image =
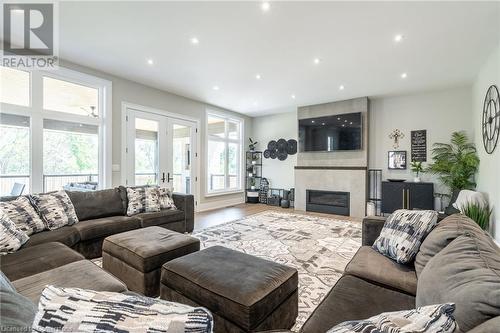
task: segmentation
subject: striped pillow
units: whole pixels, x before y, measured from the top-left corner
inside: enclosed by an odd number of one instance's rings
[[[373,248],[382,254],[402,264],[410,263],[414,260],[422,242],[434,227],[436,225],[438,216],[437,212],[430,210],[397,210],[388,217],[379,236],[374,243]]]
[[[434,333],[438,332],[443,333],[451,333],[460,332],[454,319],[453,314],[455,306],[452,302],[445,304],[441,304],[426,306],[411,310],[383,313],[364,320],[344,322],[330,329],[327,333],[354,333],[377,332],[412,333],[416,332],[425,333]]]
[[[22,245],[28,241],[29,237],[26,233],[18,229],[15,224],[4,211],[0,208],[0,255],[14,252],[18,250]]]
[[[44,223],[36,211],[31,204],[28,198],[21,196],[14,200],[4,202],[0,202],[0,209],[4,211],[20,230],[24,231],[28,236],[42,231],[46,228]]]
[[[103,333],[120,332],[130,332],[139,333],[143,332],[170,333],[210,333],[213,329],[213,320],[211,314],[205,309],[138,295],[132,295],[110,292],[101,292],[72,288],[60,288],[48,285],[43,291],[38,306],[38,311],[33,322],[32,332],[99,332]]]
[[[72,225],[79,222],[73,205],[69,197],[65,191],[61,190],[62,191],[51,192],[43,194],[30,195],[30,200],[33,205],[40,215],[46,226],[50,230],[54,230],[67,225]]]
[[[144,186],[146,187],[127,188],[127,197],[128,201],[127,212],[127,216],[132,216],[140,213],[147,212],[156,212],[160,211],[160,207],[159,192],[157,187]]]

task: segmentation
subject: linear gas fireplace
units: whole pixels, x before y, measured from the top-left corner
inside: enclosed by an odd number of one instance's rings
[[[350,216],[350,193],[348,192],[331,191],[315,190],[306,190],[306,211],[309,211],[341,215]]]

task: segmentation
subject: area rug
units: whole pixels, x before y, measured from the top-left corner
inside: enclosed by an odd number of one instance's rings
[[[220,245],[296,268],[299,273],[299,314],[293,331],[298,331],[333,286],[341,276],[347,264],[361,245],[361,223],[309,215],[294,214],[271,211],[266,211],[241,219],[194,232],[193,235],[201,240],[202,247]]]

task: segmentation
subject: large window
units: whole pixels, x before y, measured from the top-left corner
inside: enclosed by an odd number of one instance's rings
[[[241,174],[242,130],[242,121],[213,114],[208,114],[207,121],[207,193],[212,194],[224,193],[241,190]]]
[[[0,196],[13,193],[24,185],[23,193],[49,191],[67,188],[75,183],[95,185],[102,188],[111,185],[110,135],[111,107],[111,83],[95,77],[65,69],[49,72],[38,71],[30,72],[0,67],[0,99],[2,112],[0,119]]]

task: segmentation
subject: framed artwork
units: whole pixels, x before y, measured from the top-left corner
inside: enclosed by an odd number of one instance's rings
[[[389,151],[388,154],[388,169],[393,170],[403,170],[407,168],[407,152],[405,151]]]

